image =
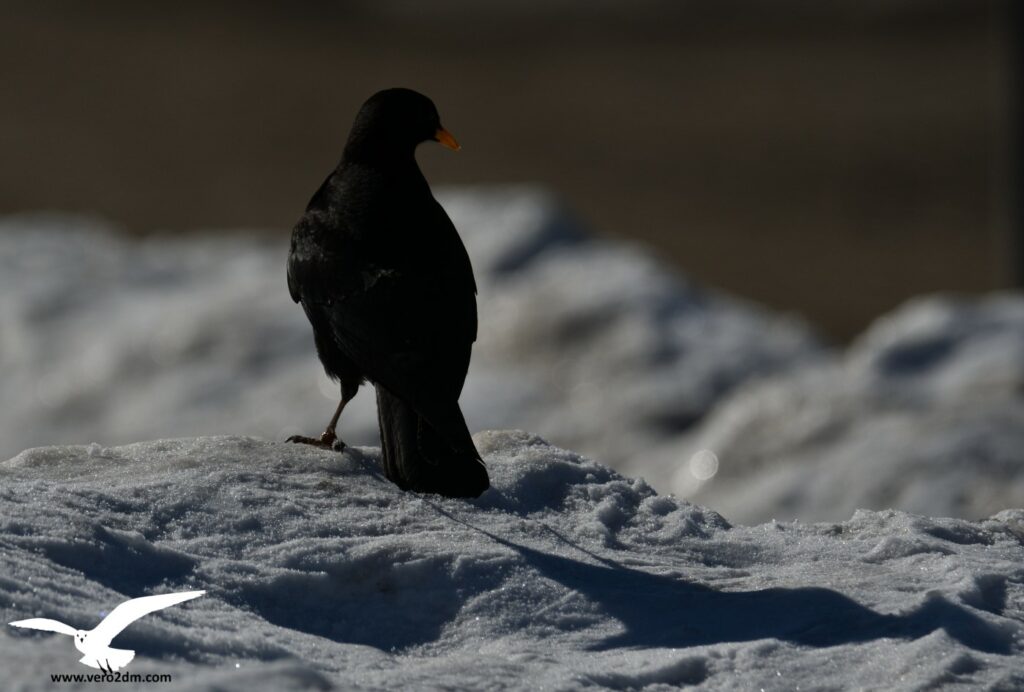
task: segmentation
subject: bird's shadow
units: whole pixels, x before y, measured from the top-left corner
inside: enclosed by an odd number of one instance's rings
[[[423,501],[448,519],[461,524],[516,552],[537,573],[580,595],[622,626],[620,632],[592,644],[589,649],[599,651],[621,648],[679,648],[771,638],[803,646],[826,647],[885,638],[912,640],[940,629],[965,646],[982,652],[1010,654],[1015,634],[1011,627],[990,622],[972,609],[935,594],[917,607],[901,614],[881,614],[834,590],[822,587],[770,588],[754,591],[722,591],[671,576],[652,574],[594,554],[547,527],[556,538],[587,559],[576,559],[519,544],[457,518],[433,500],[423,497]],[[382,555],[375,564],[351,565],[347,572],[335,574],[293,573],[281,582],[251,585],[240,594],[241,601],[272,623],[341,642],[363,644],[396,653],[436,640],[470,597],[500,586],[501,574],[484,568],[457,580],[444,560],[427,561],[416,567],[429,590],[414,593],[389,584],[390,555]],[[1005,604],[998,598],[981,608],[999,616]],[[367,581],[374,573],[382,576],[379,586]]]
[[[1015,632],[985,620],[970,609],[938,595],[927,596],[925,602],[907,613],[893,615],[879,613],[836,591],[821,587],[771,588],[753,591],[721,591],[672,577],[648,573],[590,553],[548,527],[564,543],[590,558],[587,562],[541,551],[516,543],[464,522],[435,505],[438,512],[479,532],[517,553],[540,574],[582,595],[620,623],[623,631],[593,644],[589,649],[598,651],[619,648],[686,647],[764,639],[776,639],[804,646],[827,647],[882,638],[914,639],[940,629],[965,646],[985,653],[1010,654]]]

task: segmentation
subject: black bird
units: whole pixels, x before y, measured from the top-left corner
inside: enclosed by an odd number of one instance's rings
[[[328,375],[340,382],[341,402],[319,440],[296,436],[288,440],[331,447],[337,439],[335,429],[342,411],[366,380],[375,386],[385,475],[403,489],[460,497],[476,497],[489,487],[488,475],[458,405],[477,332],[476,286],[469,257],[450,218],[434,198],[414,156],[417,145],[432,139],[455,151],[461,147],[442,125],[432,100],[414,90],[395,88],[376,93],[359,110],[339,163],[313,196],[292,234],[287,273],[291,298],[301,304],[313,328],[315,347]]]

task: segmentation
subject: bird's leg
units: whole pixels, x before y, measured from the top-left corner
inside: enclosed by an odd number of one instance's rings
[[[336,435],[336,427],[342,413],[350,398],[343,397],[320,439],[322,443],[328,446],[333,446],[337,441],[341,442],[341,448],[345,446],[344,442],[339,440]]]
[[[347,404],[351,399],[351,396],[342,398],[337,408],[325,430],[318,439],[297,435],[292,436],[287,439],[288,442],[307,444],[327,449],[342,449],[347,445],[336,436],[336,427],[342,412]]]

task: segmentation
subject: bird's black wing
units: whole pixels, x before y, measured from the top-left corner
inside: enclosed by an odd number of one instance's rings
[[[443,412],[458,400],[468,367],[471,347],[477,332],[475,285],[467,253],[444,210],[432,200],[433,206],[417,215],[417,224],[428,230],[420,234],[400,234],[405,242],[381,248],[382,231],[374,241],[358,241],[342,219],[319,210],[308,211],[295,229],[288,267],[288,281],[292,298],[304,305],[319,339],[328,339],[372,381],[407,401],[436,428],[444,430]]]

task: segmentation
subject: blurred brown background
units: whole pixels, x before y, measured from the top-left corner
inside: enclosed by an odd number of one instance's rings
[[[1009,0],[778,1],[563,2],[337,2],[263,3],[3,2],[0,10],[0,213],[40,209],[96,212],[135,232],[254,227],[285,235],[340,153],[347,130],[361,101],[380,88],[402,84],[428,93],[464,147],[458,155],[425,145],[418,158],[434,185],[538,180],[552,188],[599,233],[644,240],[698,280],[807,317],[828,336],[841,341],[910,295],[933,290],[983,291],[1011,283],[1008,180]]]

